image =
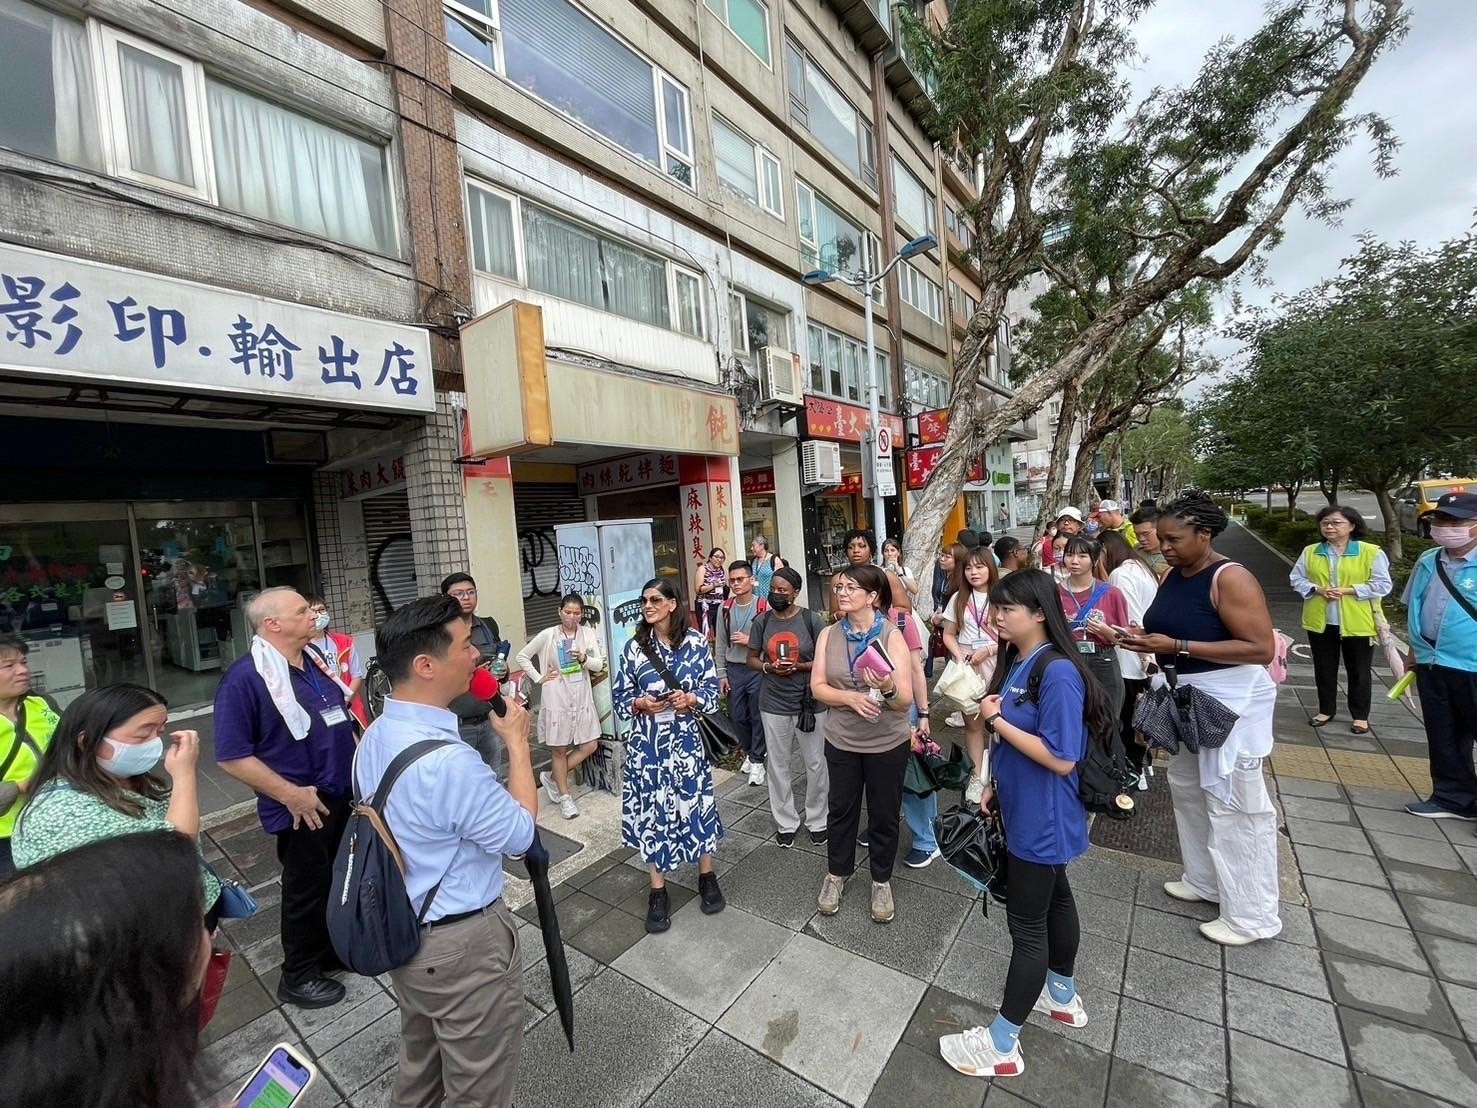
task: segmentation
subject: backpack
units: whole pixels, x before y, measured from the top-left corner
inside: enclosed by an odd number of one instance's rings
[[[1079,797],[1087,811],[1106,815],[1119,820],[1130,819],[1137,809],[1131,793],[1139,775],[1130,767],[1119,729],[1112,727],[1106,735],[1089,735],[1085,755],[1077,764]],[[1025,700],[1039,705],[1040,688],[1046,668],[1054,661],[1067,660],[1059,651],[1048,647],[1037,660],[1027,680]]]
[[[431,888],[418,915],[414,910],[404,883],[405,866],[402,855],[384,816],[386,802],[397,779],[414,762],[450,741],[431,739],[416,742],[393,758],[372,795],[355,801],[336,856],[327,913],[328,933],[338,959],[353,972],[373,977],[403,966],[420,950],[421,926],[442,882]]]

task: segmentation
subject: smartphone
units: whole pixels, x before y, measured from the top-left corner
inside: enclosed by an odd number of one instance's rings
[[[789,661],[790,645],[788,642],[781,641],[777,645],[777,660],[781,663]]]
[[[288,1108],[299,1103],[304,1093],[318,1075],[313,1065],[285,1043],[279,1043],[271,1049],[267,1056],[237,1094],[236,1108]]]

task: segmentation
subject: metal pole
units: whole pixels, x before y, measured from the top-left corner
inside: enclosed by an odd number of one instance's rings
[[[878,478],[877,438],[880,428],[880,399],[874,335],[873,304],[872,293],[882,277],[863,273],[862,290],[864,296],[866,351],[869,386],[869,405],[872,459],[873,527],[879,556],[882,544],[886,539],[885,505]]]

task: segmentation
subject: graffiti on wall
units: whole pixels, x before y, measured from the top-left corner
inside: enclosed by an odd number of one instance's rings
[[[550,597],[560,595],[560,563],[554,528],[545,526],[521,530],[518,534],[520,568],[523,600],[527,601],[540,597]]]

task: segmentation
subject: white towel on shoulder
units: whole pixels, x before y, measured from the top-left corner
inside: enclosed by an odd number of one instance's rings
[[[311,717],[297,700],[292,688],[289,666],[286,658],[274,647],[259,636],[254,636],[251,643],[251,654],[254,666],[266,685],[268,692],[294,739],[301,742],[307,735],[311,725]]]

